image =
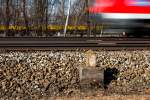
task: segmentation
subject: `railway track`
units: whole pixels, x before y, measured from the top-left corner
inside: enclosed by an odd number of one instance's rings
[[[141,49],[145,48],[149,48],[150,46],[150,38],[74,38],[70,37],[66,38],[60,37],[41,37],[37,38],[27,37],[20,38],[8,37],[10,38],[6,37],[8,38],[0,38],[0,48],[4,48],[2,49],[9,48],[30,48],[34,49],[34,48],[38,49],[58,48],[92,48],[118,48],[141,48]]]

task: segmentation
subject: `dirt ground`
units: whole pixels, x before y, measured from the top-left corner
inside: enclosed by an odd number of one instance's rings
[[[112,96],[97,96],[83,97],[85,98],[79,97],[65,97],[57,98],[53,98],[53,100],[150,100],[150,96],[145,95],[141,96],[136,95],[124,96],[119,95],[116,95]],[[47,100],[52,100],[52,98],[51,98]]]
[[[112,94],[106,94],[102,91],[93,92],[91,91],[92,92],[82,93],[76,93],[68,96],[56,97],[49,97],[41,99],[42,100],[150,100],[150,95],[140,95],[136,94],[128,95]]]

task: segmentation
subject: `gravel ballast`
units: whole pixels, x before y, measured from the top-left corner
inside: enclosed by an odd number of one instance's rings
[[[86,65],[86,51],[51,51],[21,52],[6,52],[0,53],[0,98],[3,99],[12,99],[10,100],[16,99],[20,100],[21,99],[27,100],[34,99],[38,99],[47,96],[57,96],[64,95],[72,93],[72,90],[75,89],[80,90],[79,74],[78,67]],[[149,90],[150,86],[150,50],[141,50],[133,51],[135,50],[127,51],[109,51],[94,51],[97,56],[97,68],[105,70],[108,68],[116,68],[119,72],[117,79],[111,82],[107,89],[113,93],[121,93],[125,94],[137,92],[147,93],[148,94],[147,90]]]

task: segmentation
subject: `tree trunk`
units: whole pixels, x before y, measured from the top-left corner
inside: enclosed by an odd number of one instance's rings
[[[28,34],[29,36],[29,31],[28,18],[26,12],[26,0],[23,0],[23,13],[25,25],[26,26],[26,30],[25,34]]]
[[[6,13],[5,11],[6,19],[5,23],[6,27],[6,33],[9,37],[10,33],[9,30],[10,18],[10,13],[9,4],[10,0],[6,0]]]

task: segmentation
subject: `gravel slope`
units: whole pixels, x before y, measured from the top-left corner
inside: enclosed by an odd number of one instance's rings
[[[55,96],[68,95],[74,93],[74,89],[80,91],[79,76],[78,68],[85,65],[86,58],[85,53],[87,51],[50,51],[44,52],[39,51],[35,52],[6,52],[0,53],[0,99],[7,99],[11,100],[16,99],[20,100],[21,99],[25,100],[38,99],[47,96]],[[95,51],[97,58],[97,65],[100,69],[113,68],[118,69],[119,73],[116,81],[112,81],[108,88],[110,93],[128,94],[135,93],[146,94],[150,94],[149,90],[150,84],[150,51],[141,51]]]

